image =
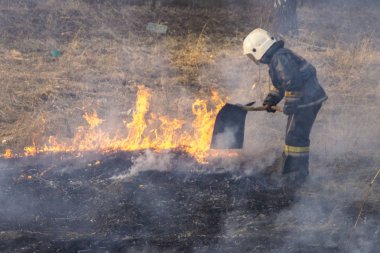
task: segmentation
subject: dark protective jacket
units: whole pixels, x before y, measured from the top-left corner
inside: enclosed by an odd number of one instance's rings
[[[262,58],[261,62],[269,65],[269,72],[273,85],[271,88],[270,92],[264,101],[264,104],[269,104],[274,105],[278,103],[285,97],[285,106],[289,103],[294,103],[299,108],[303,108],[320,104],[327,99],[327,95],[319,83],[316,74],[316,68],[305,60],[305,59],[288,49],[284,48],[284,41],[278,41],[270,48]]]

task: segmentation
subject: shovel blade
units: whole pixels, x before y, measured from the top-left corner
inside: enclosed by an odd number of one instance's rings
[[[238,106],[232,104],[228,104],[224,105],[217,115],[214,127],[211,144],[211,149],[243,149],[244,137],[245,123],[247,111]]]

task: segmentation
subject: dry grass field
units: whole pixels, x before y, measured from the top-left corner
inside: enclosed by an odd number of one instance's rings
[[[209,98],[211,89],[215,89],[233,101],[261,100],[268,88],[268,79],[265,68],[259,69],[248,62],[241,54],[241,42],[248,31],[257,26],[267,27],[270,13],[265,6],[254,6],[248,12],[242,9],[212,10],[161,8],[153,11],[147,6],[119,6],[88,4],[78,1],[42,1],[30,8],[26,5],[4,1],[1,5],[1,62],[0,137],[2,141],[0,149],[11,148],[20,153],[24,147],[33,143],[42,145],[50,135],[70,136],[78,125],[84,125],[83,114],[96,110],[101,118],[117,121],[128,120],[127,112],[133,107],[137,86],[144,85],[153,89],[157,94],[154,99],[159,113],[185,115],[190,113],[192,100],[196,97]],[[379,59],[376,9],[367,8],[358,14],[359,20],[353,21],[346,15],[353,11],[342,9],[337,15],[338,7],[319,13],[307,6],[300,10],[301,30],[300,37],[290,38],[287,42],[295,51],[313,62],[318,67],[319,77],[332,99],[336,96],[343,100],[334,109],[340,109],[347,98],[355,100],[355,106],[362,106],[368,102],[367,112],[376,106],[376,98],[378,91],[378,71]],[[144,30],[147,22],[160,22],[169,26],[168,35],[155,35]],[[53,58],[49,53],[56,48],[63,52],[61,57]],[[337,29],[340,18],[346,18],[343,23],[352,30]],[[363,32],[361,23],[368,16],[371,23]],[[253,18],[251,13],[260,13],[259,17]],[[326,20],[323,15],[333,18],[338,20]]]

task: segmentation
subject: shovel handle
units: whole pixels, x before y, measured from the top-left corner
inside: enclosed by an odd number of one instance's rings
[[[257,107],[247,106],[241,106],[242,108],[243,109],[247,111],[265,111],[266,109],[266,107],[262,106]],[[283,112],[283,108],[279,106],[271,106],[271,109],[279,112]]]

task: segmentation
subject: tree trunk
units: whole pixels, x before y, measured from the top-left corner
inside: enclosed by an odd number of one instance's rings
[[[273,28],[276,33],[283,35],[297,35],[298,33],[297,11],[297,0],[274,0],[274,11]]]

